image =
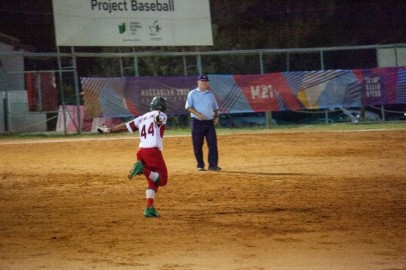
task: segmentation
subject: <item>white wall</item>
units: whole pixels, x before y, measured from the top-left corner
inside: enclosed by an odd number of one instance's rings
[[[378,49],[378,67],[391,67],[402,66],[406,66],[406,48],[385,48],[383,49]]]
[[[8,105],[8,111],[9,113],[8,118],[9,132],[25,133],[28,132],[43,132],[47,131],[46,124],[46,114],[40,113],[32,113],[28,112],[28,103],[27,92],[25,88],[24,75],[24,59],[20,56],[1,56],[0,59],[1,64],[0,67],[0,133],[5,133],[5,127],[4,100],[7,97]],[[5,52],[11,52],[15,49],[11,46],[0,42],[0,51]]]

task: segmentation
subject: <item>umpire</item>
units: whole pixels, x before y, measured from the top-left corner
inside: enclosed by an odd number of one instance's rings
[[[191,113],[192,121],[192,137],[194,153],[197,163],[197,167],[199,171],[205,171],[205,164],[203,158],[203,149],[204,139],[205,137],[208,147],[208,170],[215,171],[219,171],[222,169],[218,165],[218,156],[217,139],[215,127],[219,121],[219,109],[214,95],[211,90],[208,89],[209,85],[209,79],[207,75],[203,75],[198,77],[197,87],[189,92],[186,100],[185,109]]]

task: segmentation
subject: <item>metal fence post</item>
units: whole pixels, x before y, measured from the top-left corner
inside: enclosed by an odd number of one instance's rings
[[[265,124],[267,128],[270,128],[272,125],[272,113],[270,110],[269,112],[265,112]],[[263,53],[261,50],[259,53],[260,69],[261,74],[264,74],[263,59]]]
[[[201,54],[197,54],[196,57],[196,63],[199,76],[200,75],[204,74],[203,73],[202,64],[201,58]],[[197,53],[199,51],[197,47],[196,48]]]
[[[321,70],[324,70],[324,57],[323,50],[321,50],[319,51],[320,57],[320,64]],[[329,122],[329,115],[328,110],[330,109],[326,108],[325,111],[325,123],[328,124]]]
[[[320,64],[321,70],[324,70],[325,68],[324,61],[324,57],[323,50],[320,50]]]
[[[134,71],[134,75],[138,77],[139,75],[138,63],[138,59],[135,55],[134,57],[133,59]],[[135,51],[135,47],[132,47],[132,52],[135,54],[136,50]]]
[[[263,74],[264,74],[263,61],[263,54],[261,50],[259,53],[260,70],[260,73]]]
[[[77,110],[77,119],[78,123],[77,128],[77,133],[81,135],[82,127],[81,119],[80,102],[79,84],[78,80],[77,65],[75,53],[73,45],[71,48],[72,56],[72,63],[74,71],[74,83],[76,100]]]
[[[121,77],[124,77],[124,70],[123,61],[122,57],[119,58],[120,68],[120,73]]]
[[[64,128],[64,135],[68,134],[67,133],[67,127],[65,111],[65,100],[63,88],[63,76],[61,59],[59,46],[58,48],[57,46],[57,51],[58,55],[57,60],[58,58],[59,79],[59,83],[60,95],[62,107],[62,111]],[[58,114],[59,112],[59,107],[58,109]]]
[[[0,62],[0,90],[4,90],[5,94],[5,98],[2,100],[3,104],[4,120],[4,128],[5,132],[8,132],[9,128],[9,123],[8,104],[8,98],[7,79],[7,73],[2,66],[1,60]]]

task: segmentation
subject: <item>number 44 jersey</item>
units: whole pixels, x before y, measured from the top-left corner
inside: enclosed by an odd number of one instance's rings
[[[167,115],[160,111],[155,110],[144,114],[138,117],[133,120],[126,123],[126,126],[129,132],[132,133],[138,130],[139,132],[140,141],[139,148],[151,148],[158,147],[162,152],[163,146],[163,139],[162,141],[167,120]]]

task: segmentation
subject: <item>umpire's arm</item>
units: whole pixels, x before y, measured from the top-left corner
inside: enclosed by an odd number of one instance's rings
[[[197,111],[192,107],[188,107],[186,110],[195,115],[200,119],[198,120],[206,120],[206,117],[204,115]]]

